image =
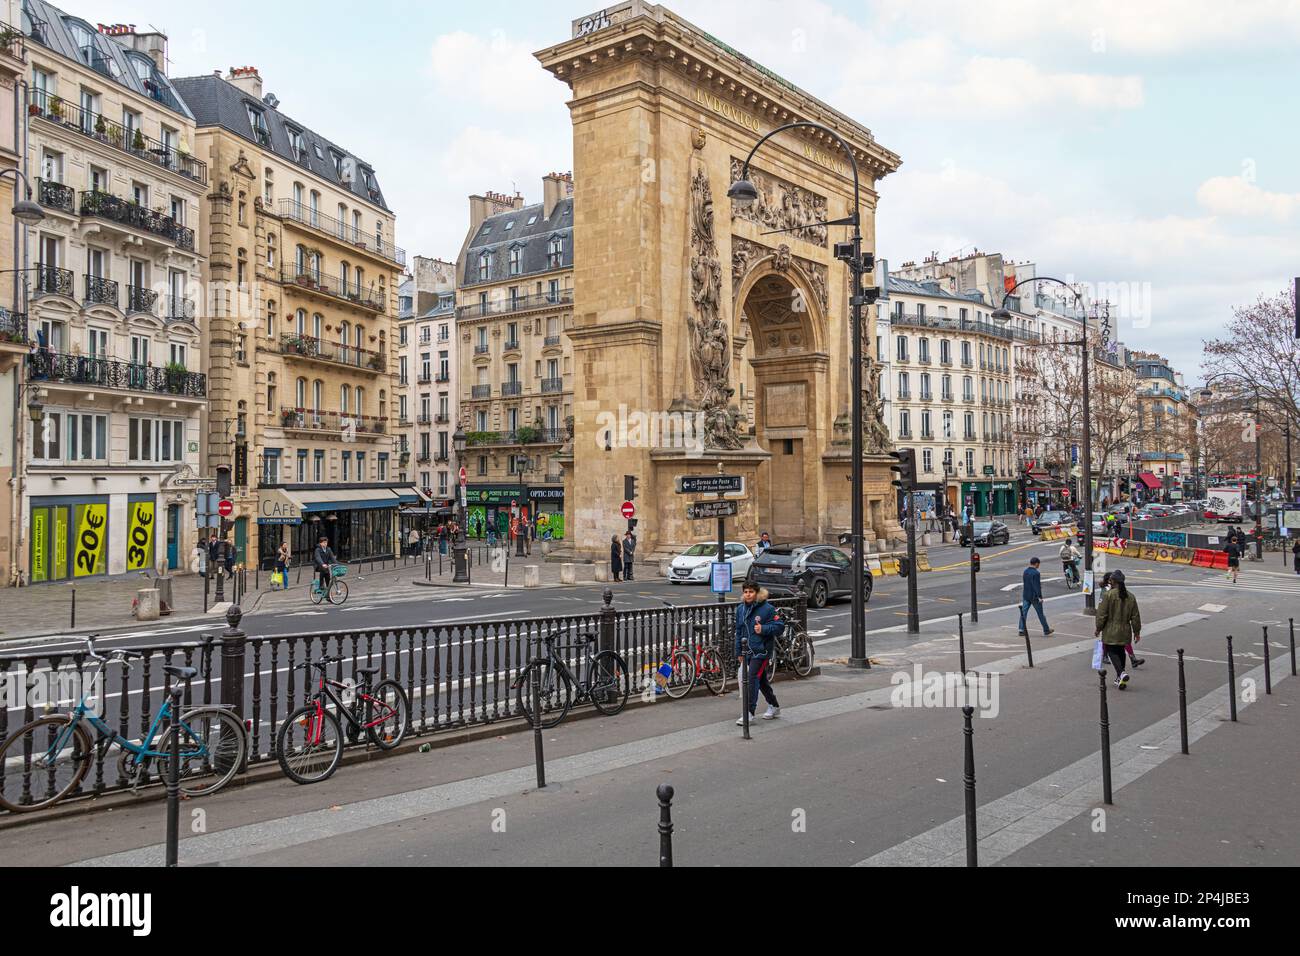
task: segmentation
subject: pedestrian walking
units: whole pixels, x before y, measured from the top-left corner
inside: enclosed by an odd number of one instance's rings
[[[1145,663],[1145,659],[1137,657],[1135,651],[1133,643],[1129,642],[1125,647],[1125,652],[1132,667],[1135,669],[1141,666]],[[1106,572],[1102,579],[1100,587],[1103,598],[1112,588],[1113,572]]]
[[[1126,588],[1125,577],[1121,569],[1110,573],[1110,587],[1097,609],[1095,620],[1095,636],[1102,641],[1104,651],[1117,675],[1113,684],[1120,690],[1125,690],[1130,679],[1125,665],[1129,653],[1127,649],[1140,641],[1141,619],[1137,599]]]
[[[1019,636],[1027,636],[1027,615],[1031,607],[1036,611],[1044,631],[1044,636],[1050,636],[1054,631],[1049,625],[1044,612],[1039,557],[1032,557],[1022,576],[1022,597],[1019,624]]]
[[[634,580],[634,561],[637,542],[635,536],[630,529],[625,534],[622,545],[623,553],[624,580],[629,581]]]
[[[410,553],[414,556],[420,554],[420,531],[413,526],[408,533],[408,542]]]
[[[1296,574],[1300,576],[1300,538],[1297,538],[1291,549],[1293,556],[1294,569]]]
[[[623,568],[622,555],[622,548],[617,535],[611,536],[611,550],[610,554],[611,566],[611,574],[614,582],[621,581],[621,576]]]
[[[275,579],[273,579],[273,589],[287,589],[287,573],[291,552],[288,542],[282,542],[277,551],[275,570]]]
[[[1230,534],[1228,542],[1224,549],[1227,556],[1228,568],[1226,576],[1235,584],[1238,580],[1239,567],[1242,550],[1235,537]]]
[[[768,601],[768,591],[747,580],[742,587],[742,603],[737,607],[735,621],[735,653],[737,660],[748,658],[750,684],[748,705],[750,719],[755,715],[759,693],[769,705],[763,716],[765,720],[779,719],[780,705],[769,681],[768,674],[773,642],[784,631],[784,624],[777,616],[776,611]],[[745,720],[743,714],[736,722],[738,726],[744,725]]]

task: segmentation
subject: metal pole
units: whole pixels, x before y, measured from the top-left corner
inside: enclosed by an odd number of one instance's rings
[[[717,537],[718,555],[717,559],[719,563],[725,563],[725,518],[719,517],[717,521]],[[721,604],[726,602],[726,595],[720,592],[717,595],[717,602]],[[717,500],[723,500],[724,496],[720,493]]]
[[[1263,545],[1262,506],[1261,490],[1262,486],[1262,447],[1260,439],[1260,392],[1256,388],[1255,393],[1256,399],[1254,428],[1255,458],[1255,480],[1254,484],[1256,549],[1256,560],[1262,560]]]
[[[1186,689],[1184,667],[1184,650],[1180,648],[1177,652],[1178,658],[1178,681],[1179,709],[1181,744],[1181,754],[1189,754],[1187,716]]]
[[[1024,637],[1028,663],[1028,667],[1032,669],[1034,666],[1032,654],[1032,647],[1028,630],[1028,619],[1026,616],[1025,625],[1025,632]]]
[[[1232,636],[1228,635],[1226,639],[1228,652],[1228,683],[1230,695],[1230,718],[1232,722],[1237,722],[1237,708],[1235,678],[1235,669],[1232,644]]]
[[[673,864],[672,843],[673,824],[671,818],[671,802],[674,795],[674,788],[667,784],[660,784],[656,791],[660,809],[658,828],[660,839],[659,864],[661,868],[671,868]]]
[[[76,590],[74,585],[71,591],[70,622],[70,629],[75,629],[76,607]]]
[[[1084,562],[1085,571],[1091,572],[1093,565],[1092,502],[1091,478],[1092,474],[1089,362],[1087,318],[1081,293],[1075,291],[1082,322],[1081,346],[1082,354],[1082,386],[1083,440],[1083,488]],[[1095,615],[1096,609],[1094,589],[1090,588],[1085,597],[1084,614]]]
[[[962,613],[958,611],[959,635],[959,643],[960,667],[963,674],[967,674],[964,640],[964,630]]]
[[[1296,651],[1294,618],[1289,619],[1290,633],[1290,648],[1291,670],[1292,676],[1297,676]]]
[[[977,867],[977,849],[978,843],[976,817],[975,769],[973,749],[973,734],[972,719],[974,708],[965,705],[962,709],[964,724],[964,760],[965,830],[967,863],[967,867]]]
[[[166,814],[166,867],[176,867],[178,862],[178,853],[180,798],[180,712],[182,689],[179,681],[174,681],[170,690],[170,707],[169,722],[171,730],[168,774],[166,782],[167,807]]]
[[[750,678],[749,643],[746,637],[742,642],[742,737],[747,740],[751,739],[750,734]]]
[[[915,531],[916,519],[915,499],[910,499],[907,520],[907,539],[909,572],[907,584],[908,595],[907,628],[908,633],[920,633],[919,612],[919,603],[917,589],[917,567]]]
[[[978,623],[976,570],[978,561],[973,526],[973,504],[968,514],[968,532],[970,543],[970,579],[971,613],[972,623]]]
[[[539,789],[546,786],[545,778],[542,730],[542,705],[539,672],[540,667],[532,667],[530,680],[533,705],[533,716],[534,738],[537,785]]]
[[[862,241],[859,216],[860,202],[856,164],[852,152],[848,151],[854,174],[854,194],[851,274],[852,278],[851,367],[851,529],[852,540],[851,649],[849,666],[870,669],[865,634],[864,570],[865,566],[864,539],[863,409],[862,400],[863,326]]]
[[[1271,656],[1268,635],[1268,627],[1263,625],[1264,668],[1266,693],[1271,696]]]
[[[1111,765],[1110,740],[1106,680],[1107,671],[1103,668],[1099,673],[1100,703],[1100,726],[1103,796],[1103,802],[1108,805],[1112,804]]]

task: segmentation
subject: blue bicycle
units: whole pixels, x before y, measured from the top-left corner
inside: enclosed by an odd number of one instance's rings
[[[102,753],[115,743],[122,751],[117,765],[122,779],[134,790],[147,780],[166,781],[169,769],[172,734],[180,734],[180,786],[182,794],[192,797],[212,794],[223,787],[243,768],[248,748],[246,728],[233,711],[216,704],[191,708],[174,720],[169,693],[164,695],[147,733],[138,741],[128,740],[110,727],[96,711],[104,704],[100,688],[104,669],[109,662],[129,667],[132,660],[144,657],[140,652],[122,649],[97,654],[93,636],[86,638],[88,658],[99,663],[87,688],[83,686],[77,706],[71,713],[47,715],[25,725],[0,744],[0,809],[21,814],[50,807],[79,788],[98,749]],[[188,681],[198,674],[194,668],[165,664],[162,670],[176,681]],[[47,672],[41,680],[63,676]]]
[[[348,594],[348,585],[341,579],[347,574],[347,566],[336,564],[330,567],[330,582],[327,588],[322,588],[318,577],[313,579],[309,595],[312,604],[317,605],[327,599],[332,604],[340,605],[346,601]]]

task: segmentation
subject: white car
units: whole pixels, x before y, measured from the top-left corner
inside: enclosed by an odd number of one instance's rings
[[[717,542],[694,544],[672,560],[668,576],[669,583],[709,583],[710,566],[717,558]],[[747,545],[736,542],[726,542],[724,546],[725,558],[732,567],[732,580],[737,584],[747,576],[754,559],[754,554]]]

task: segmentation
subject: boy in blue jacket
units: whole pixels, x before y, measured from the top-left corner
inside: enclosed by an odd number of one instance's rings
[[[770,720],[779,718],[780,707],[768,678],[768,672],[774,639],[784,631],[784,624],[777,616],[774,607],[767,602],[768,592],[747,580],[742,588],[742,603],[737,607],[735,623],[735,653],[738,661],[747,652],[749,659],[749,715],[754,716],[760,691],[769,706],[762,719]],[[738,726],[744,723],[744,715],[736,721]]]

